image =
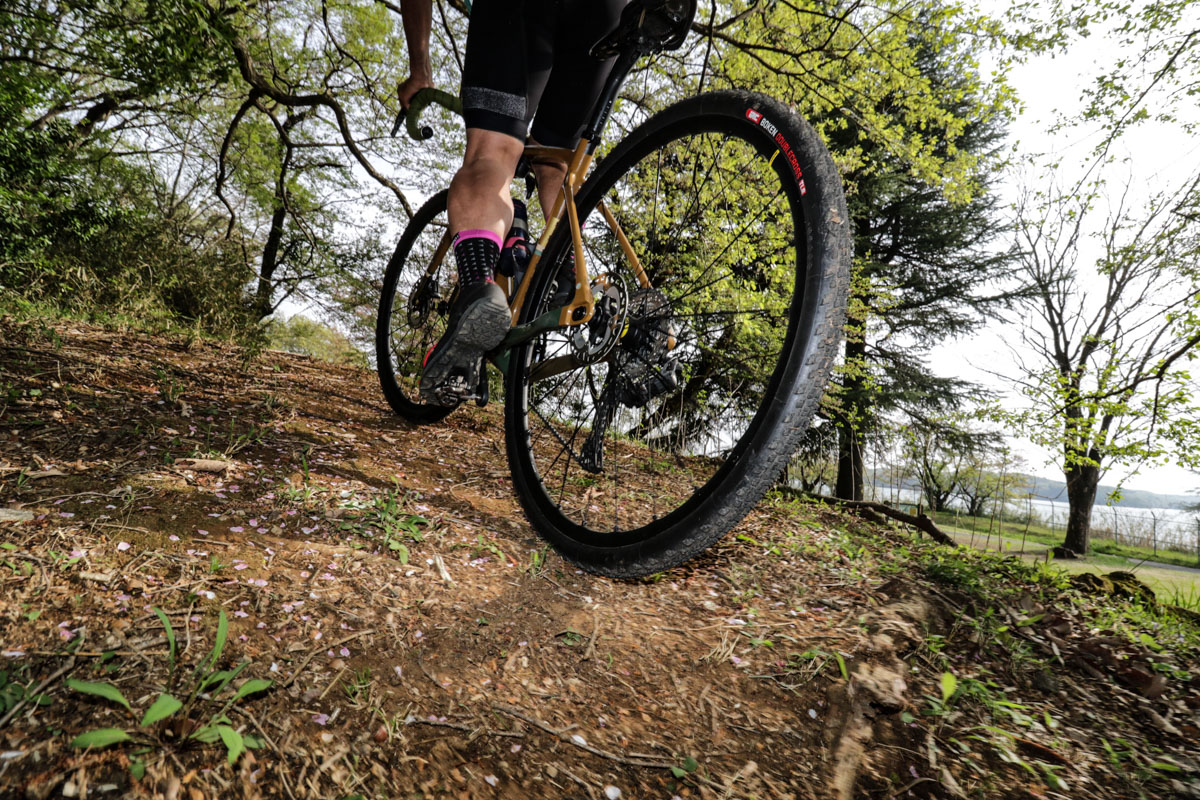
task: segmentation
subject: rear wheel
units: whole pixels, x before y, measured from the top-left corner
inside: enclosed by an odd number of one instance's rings
[[[840,338],[849,282],[850,239],[841,182],[829,155],[813,129],[776,101],[746,92],[717,92],[674,104],[636,129],[607,156],[578,196],[586,254],[597,302],[594,319],[586,325],[551,331],[516,350],[507,378],[506,437],[516,492],[534,527],[571,560],[594,572],[623,578],[654,573],[695,556],[737,524],[779,476],[814,413],[827,382]],[[527,322],[552,307],[559,266],[571,246],[565,224],[550,245],[521,318]],[[606,207],[642,262],[640,271],[628,259],[600,204]]]
[[[454,409],[422,402],[418,390],[424,358],[445,330],[452,301],[458,285],[449,250],[450,233],[446,211],[447,191],[443,190],[429,199],[415,214],[406,228],[385,272],[376,327],[376,358],[381,387],[390,405],[397,414],[414,423],[431,423],[441,419]]]

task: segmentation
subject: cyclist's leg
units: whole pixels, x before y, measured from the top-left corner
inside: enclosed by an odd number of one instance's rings
[[[473,7],[469,25],[461,94],[467,131],[467,144],[462,165],[451,183],[448,201],[449,220],[452,233],[476,230],[491,230],[498,239],[507,231],[513,215],[509,187],[527,133],[530,104],[528,98],[529,82],[526,51],[529,38],[523,13],[516,13],[504,0],[477,0]]]
[[[470,22],[462,91],[468,140],[462,164],[451,183],[448,195],[448,214],[458,275],[458,289],[444,334],[426,356],[420,383],[420,394],[426,403],[452,406],[473,395],[478,385],[483,355],[499,343],[509,327],[510,320],[505,293],[492,281],[502,238],[513,218],[509,187],[523,145],[526,112],[524,65],[502,52],[515,42],[519,50],[525,37],[519,15],[505,14],[501,2],[485,0],[476,4]]]
[[[548,146],[574,148],[581,134],[589,113],[599,97],[615,59],[600,61],[590,55],[590,47],[604,34],[615,28],[623,8],[628,4],[628,0],[564,0],[555,23],[553,63],[532,124],[531,137]]]
[[[492,231],[497,239],[503,236],[511,223],[512,211],[510,188],[515,168],[523,149],[523,141],[511,135],[481,128],[468,128],[466,148],[462,165],[451,181],[448,202],[449,225],[454,233],[469,231]]]
[[[501,0],[480,0],[475,3],[469,27],[462,93],[468,140],[463,163],[451,183],[448,199],[448,213],[459,280],[458,293],[443,336],[427,355],[420,383],[420,392],[425,402],[452,406],[473,395],[479,381],[482,356],[501,342],[511,322],[505,294],[492,280],[499,257],[501,241],[513,218],[509,187],[521,152],[528,124],[527,74],[524,57],[526,37],[524,20]]]
[[[537,112],[532,122],[531,140],[550,147],[575,148],[589,113],[597,100],[611,69],[613,60],[598,61],[589,54],[590,47],[599,37],[615,27],[628,0],[565,0],[553,24],[552,66],[545,81],[539,86]],[[549,213],[561,190],[567,167],[565,163],[538,163],[533,166],[539,189],[539,199],[545,214]]]

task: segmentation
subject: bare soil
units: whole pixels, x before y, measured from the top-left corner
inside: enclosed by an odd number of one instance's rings
[[[413,427],[391,415],[371,373],[277,352],[250,354],[232,346],[67,323],[0,323],[0,797],[325,798],[573,798],[1134,797],[1199,796],[1197,622],[1109,597],[1090,599],[1012,559],[949,550],[826,508],[770,498],[718,547],[691,564],[637,583],[586,575],[547,549],[525,522],[510,491],[498,408],[463,408],[435,427]],[[143,714],[161,693],[188,699],[215,643],[222,611],[229,630],[213,669],[248,663],[223,692],[205,691],[170,719],[141,727]],[[198,742],[190,735],[220,716],[254,747],[230,764],[228,742]],[[96,749],[71,746],[79,734],[104,727],[129,731],[134,740]],[[79,690],[77,681],[112,684],[133,708]],[[269,689],[231,700],[247,679],[272,681]],[[178,666],[156,608],[171,620]]]

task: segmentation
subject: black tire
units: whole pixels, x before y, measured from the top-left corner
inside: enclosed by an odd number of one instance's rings
[[[606,157],[581,190],[578,201],[590,274],[624,285],[628,319],[588,324],[599,333],[573,344],[569,332],[552,331],[515,350],[506,381],[506,443],[515,489],[533,527],[568,559],[593,572],[614,577],[639,577],[677,565],[705,550],[741,521],[777,479],[817,410],[840,343],[850,277],[851,239],[841,181],[829,154],[811,126],[776,101],[749,92],[713,92],[672,105],[637,128]],[[520,321],[530,321],[549,307],[570,237],[564,224],[548,248]],[[643,261],[654,290],[635,290],[636,280],[596,205],[603,198]],[[607,355],[583,366],[603,348],[582,349],[610,328],[622,331]],[[622,290],[610,289],[616,308]],[[681,380],[671,389],[669,373]]]
[[[376,354],[377,370],[384,395],[395,412],[410,422],[424,424],[442,420],[453,408],[423,403],[418,392],[420,375],[426,353],[438,341],[444,330],[458,279],[448,252],[430,281],[421,282],[437,248],[448,229],[446,218],[447,191],[443,190],[430,198],[410,220],[386,269],[381,295],[376,328]],[[413,290],[420,281],[421,295],[414,295]]]

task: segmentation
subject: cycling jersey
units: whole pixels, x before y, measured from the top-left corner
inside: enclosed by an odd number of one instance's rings
[[[614,61],[597,61],[587,51],[601,36],[615,28],[626,0],[475,0],[470,17],[461,94],[466,125],[507,134],[524,141],[528,135],[543,146],[574,147]]]

